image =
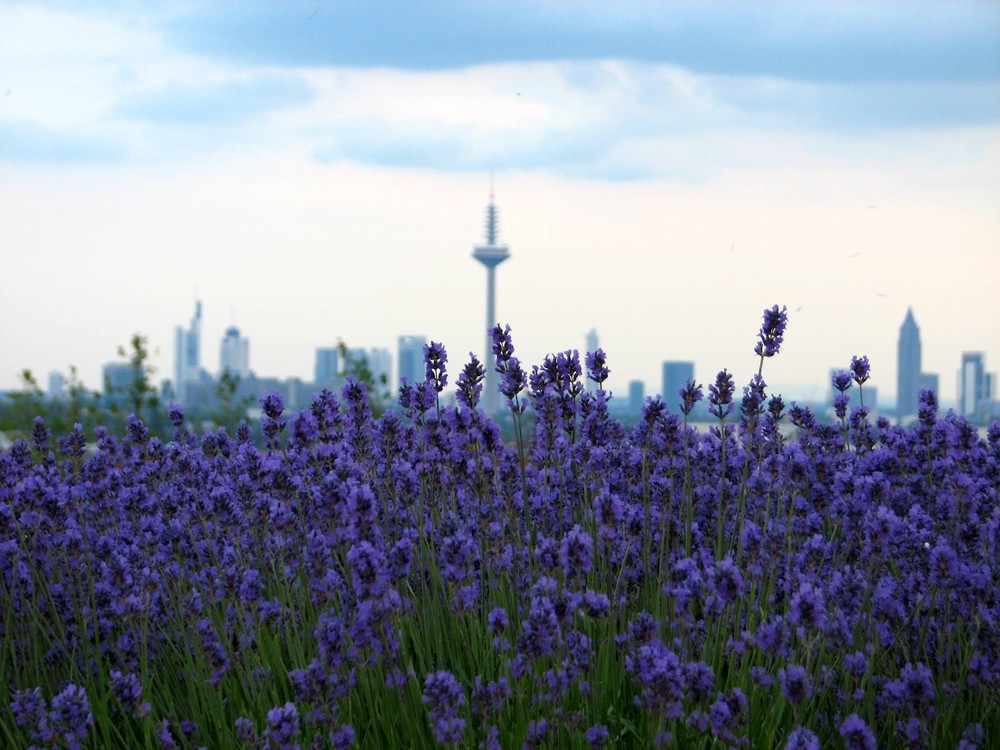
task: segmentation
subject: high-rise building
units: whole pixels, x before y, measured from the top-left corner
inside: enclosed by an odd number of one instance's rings
[[[242,380],[248,378],[250,373],[249,366],[249,342],[247,338],[241,336],[238,327],[230,326],[226,330],[220,345],[220,375],[227,373],[238,377]]]
[[[199,299],[195,304],[195,312],[191,320],[189,328],[185,329],[179,326],[176,328],[175,343],[175,392],[178,402],[183,405],[187,402],[187,384],[199,382],[201,366],[200,357],[201,303]]]
[[[919,394],[921,383],[921,347],[920,334],[911,308],[908,308],[904,321],[900,329],[898,344],[897,371],[897,415],[900,420],[907,416],[917,414],[919,407]]]
[[[495,268],[510,256],[508,247],[499,243],[497,211],[494,202],[493,188],[491,183],[490,200],[486,214],[486,226],[485,243],[474,247],[473,257],[487,268],[487,282],[485,348],[483,363],[486,372],[483,393],[483,406],[487,414],[493,415],[498,409],[498,375],[495,371],[495,359],[492,348],[492,340],[490,330],[500,322],[496,319],[495,302]]]
[[[398,373],[397,382],[405,377],[410,384],[423,382],[426,378],[423,350],[426,343],[426,338],[418,335],[405,335],[398,338]]]
[[[392,356],[389,349],[376,347],[368,350],[367,354],[369,370],[379,391],[389,390],[390,397],[394,392],[392,376]]]
[[[992,379],[985,369],[984,354],[980,352],[965,352],[962,356],[962,362],[959,374],[959,390],[958,397],[960,414],[966,417],[977,418],[981,405],[992,398]]]
[[[642,380],[630,380],[628,386],[628,411],[632,414],[639,414],[642,410],[645,399],[645,386]]]
[[[662,398],[668,409],[675,413],[680,413],[680,400],[679,392],[689,381],[694,379],[694,363],[689,361],[664,361],[663,366],[663,383]]]
[[[340,368],[340,352],[338,347],[317,347],[315,351],[315,363],[314,376],[315,384],[318,389],[334,389],[339,382]]]
[[[50,398],[61,398],[65,392],[65,377],[60,371],[51,371],[48,376],[48,389],[47,393]]]

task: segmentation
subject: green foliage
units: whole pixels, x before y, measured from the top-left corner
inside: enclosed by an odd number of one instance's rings
[[[215,386],[215,392],[217,400],[216,407],[209,416],[211,420],[215,425],[226,428],[233,435],[241,420],[246,418],[248,408],[252,405],[254,400],[252,396],[240,393],[241,379],[239,375],[226,370],[220,377]]]
[[[343,340],[338,339],[337,345],[343,364],[343,373],[345,378],[350,377],[357,381],[364,382],[366,386],[370,405],[374,416],[381,416],[391,403],[392,396],[387,375],[382,372],[377,378],[372,371],[367,356],[362,353],[352,352]]]

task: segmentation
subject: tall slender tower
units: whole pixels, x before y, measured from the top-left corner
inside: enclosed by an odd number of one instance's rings
[[[917,415],[919,406],[919,390],[921,386],[921,345],[919,329],[916,323],[911,308],[908,308],[906,316],[900,330],[898,342],[897,373],[897,415],[900,420],[909,415]]]
[[[498,403],[497,378],[490,331],[497,323],[495,309],[495,268],[510,256],[508,247],[498,243],[498,229],[497,212],[494,202],[493,186],[491,179],[490,200],[486,214],[486,232],[484,244],[475,246],[472,257],[487,267],[486,333],[485,338],[485,357],[483,361],[486,372],[484,388],[484,410],[491,416],[496,413]]]

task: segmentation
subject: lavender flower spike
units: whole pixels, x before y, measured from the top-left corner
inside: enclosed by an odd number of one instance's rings
[[[787,307],[783,306],[780,310],[776,304],[771,308],[765,309],[763,315],[763,323],[758,335],[759,340],[754,350],[757,355],[763,357],[770,357],[777,354],[783,341],[783,334],[787,325]]]
[[[859,356],[853,356],[850,367],[854,382],[858,384],[859,387],[869,379],[870,375],[870,366],[867,356],[857,357]]]
[[[470,352],[470,361],[464,367],[457,380],[457,390],[456,397],[459,402],[474,410],[480,397],[483,388],[482,384],[485,374],[485,369],[476,356]]]
[[[603,349],[599,348],[595,352],[586,354],[585,362],[588,372],[588,378],[601,385],[606,380],[609,375],[610,371],[606,365],[606,354]]]
[[[735,389],[734,380],[725,368],[718,373],[714,384],[709,385],[709,393],[710,413],[721,420],[732,411],[732,399]]]

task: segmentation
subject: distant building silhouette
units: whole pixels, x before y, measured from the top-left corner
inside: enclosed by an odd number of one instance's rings
[[[681,400],[678,391],[685,386],[688,380],[694,380],[694,363],[690,361],[665,361],[663,365],[663,383],[662,398],[667,407],[671,412],[680,413],[679,405]]]
[[[911,308],[908,308],[904,321],[900,329],[898,341],[897,372],[897,413],[900,418],[918,413],[919,400],[919,383],[921,371],[921,344],[919,330]]]
[[[315,358],[314,379],[317,389],[335,389],[339,383],[340,371],[340,354],[339,347],[316,347],[315,352]]]
[[[958,401],[960,414],[968,418],[977,419],[980,415],[981,406],[992,399],[992,377],[985,369],[984,353],[980,352],[966,352],[962,354],[961,367],[959,374],[959,384]]]
[[[178,402],[184,405],[188,404],[188,386],[201,380],[200,342],[201,330],[201,303],[199,299],[195,304],[195,312],[187,329],[177,326],[175,337],[175,393]]]
[[[639,380],[630,380],[628,386],[628,412],[632,414],[640,414],[645,400],[645,385],[643,381]]]
[[[105,389],[112,391],[123,392],[128,390],[136,380],[136,370],[131,363],[116,362],[103,364],[102,372]]]
[[[368,366],[375,383],[380,391],[387,387],[389,392],[390,396],[395,392],[394,383],[392,376],[392,355],[389,349],[381,347],[369,348],[367,354]],[[422,359],[422,346],[421,348],[421,361]]]
[[[490,199],[486,215],[486,230],[485,243],[474,248],[473,257],[487,268],[486,328],[485,333],[485,350],[483,362],[486,371],[483,394],[483,407],[487,414],[493,415],[498,407],[498,375],[495,371],[495,358],[493,354],[490,330],[500,322],[496,319],[495,304],[495,268],[510,256],[508,246],[499,244],[497,212],[494,202],[493,188],[491,183]]]
[[[425,381],[426,377],[423,349],[427,342],[425,337],[417,335],[406,335],[398,337],[398,373],[397,382],[405,377],[411,384]]]
[[[48,386],[47,393],[50,398],[61,398],[65,393],[65,377],[60,371],[51,371],[48,376]]]
[[[246,379],[250,375],[249,362],[249,340],[241,336],[238,327],[230,326],[226,330],[220,345],[220,375],[227,372],[242,379]]]

